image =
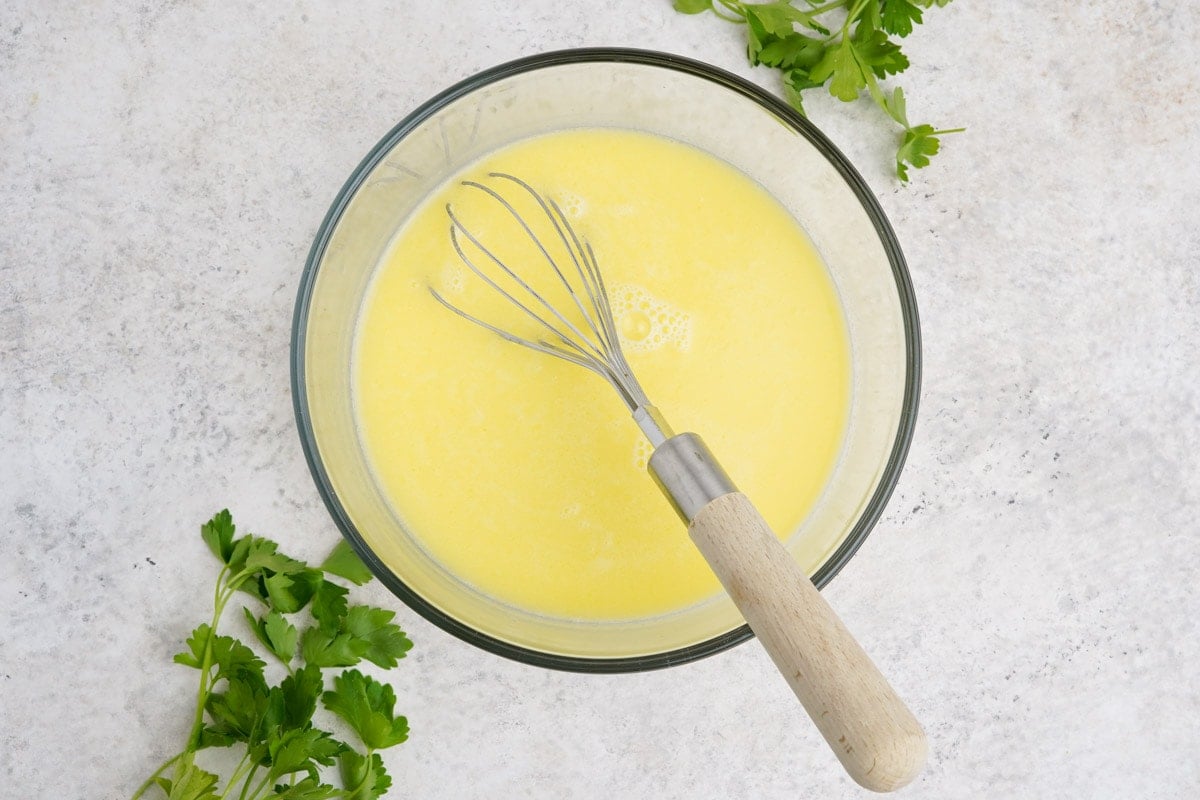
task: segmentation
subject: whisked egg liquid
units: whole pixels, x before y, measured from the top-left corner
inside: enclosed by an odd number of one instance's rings
[[[669,613],[714,596],[720,587],[645,469],[651,450],[618,396],[602,379],[580,367],[516,346],[457,317],[432,298],[431,286],[457,306],[520,335],[538,338],[530,323],[465,267],[451,246],[446,204],[524,276],[546,274],[500,210],[458,182],[496,171],[518,175],[558,203],[580,235],[590,243],[603,273],[623,350],[651,400],[677,431],[697,431],[776,531],[787,539],[816,502],[836,461],[845,426],[849,391],[849,348],[836,292],[811,243],[789,214],[757,185],[725,163],[680,143],[638,132],[578,129],[525,140],[494,153],[437,192],[407,221],[378,267],[361,312],[355,343],[354,383],[359,429],[379,485],[411,536],[452,574],[502,603],[557,617],[615,621]],[[806,553],[802,542],[798,554],[814,570],[824,553]]]

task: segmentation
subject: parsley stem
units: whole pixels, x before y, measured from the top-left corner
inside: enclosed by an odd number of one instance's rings
[[[250,573],[244,570],[232,579],[223,583],[221,579],[228,571],[227,567],[222,569],[218,582],[214,598],[214,611],[209,628],[209,636],[206,642],[202,660],[200,666],[200,680],[194,717],[185,752],[194,752],[199,748],[200,738],[203,728],[203,714],[211,688],[210,684],[213,654],[213,643],[217,635],[217,628],[225,606],[233,594]]]
[[[170,766],[177,761],[185,754],[183,750],[163,762],[146,780],[143,784],[141,784],[132,796],[131,800],[138,800],[161,774]]]
[[[213,653],[213,641],[223,605],[218,604],[215,608],[213,617],[209,627],[209,635],[206,641],[203,655],[200,666],[200,677],[193,723],[187,741],[186,751],[193,752],[199,748],[200,737],[203,727],[203,715],[210,689],[209,682],[211,676]]]
[[[246,800],[253,800],[258,797],[269,782],[271,776],[269,771],[254,788]],[[253,775],[253,770],[250,774]],[[249,781],[248,777],[247,784]]]
[[[856,52],[855,57],[859,62],[861,70],[867,86],[868,91],[875,103],[891,115],[887,101],[870,66],[862,63]]]
[[[823,5],[816,6],[816,5],[807,12],[805,12],[811,16],[815,16],[837,8],[844,7],[850,0],[834,0]]]
[[[862,13],[869,0],[858,0],[851,7],[843,24],[842,29],[842,33],[843,37],[849,37],[849,29],[851,25]]]
[[[239,795],[239,800],[245,800],[250,787],[250,783],[259,766],[258,764],[255,764],[249,771],[245,778],[242,789]],[[235,782],[231,780],[230,784],[231,786]]]
[[[364,768],[362,777],[356,786],[348,790],[344,790],[343,797],[352,798],[358,797],[363,789],[366,785],[369,778],[371,777],[373,756],[375,751],[372,747],[367,747],[364,763]]]
[[[742,4],[736,0],[718,0],[718,3],[730,12],[728,15],[718,10],[718,5],[712,5],[711,9],[715,15],[730,22],[743,24],[746,22],[745,13],[742,8]]]
[[[228,781],[225,789],[217,800],[225,800],[236,784],[241,778],[243,772],[251,767],[249,762],[250,754],[248,748],[238,763]]]

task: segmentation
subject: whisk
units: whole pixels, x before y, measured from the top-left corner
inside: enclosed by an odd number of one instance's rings
[[[558,203],[516,176],[493,171],[487,183],[470,180],[462,182],[513,223],[533,263],[512,264],[462,221],[452,204],[446,204],[452,246],[465,267],[520,312],[518,318],[535,333],[523,336],[459,307],[430,287],[434,298],[453,313],[513,343],[576,364],[604,378],[620,396],[654,449],[648,461],[649,472],[686,524],[694,542],[850,776],[867,789],[890,792],[911,782],[925,762],[926,742],[922,728],[746,496],[740,492],[696,433],[675,434],[645,393],[625,358],[604,280],[592,246],[577,232]],[[549,279],[552,292],[535,287],[530,273],[537,268]]]

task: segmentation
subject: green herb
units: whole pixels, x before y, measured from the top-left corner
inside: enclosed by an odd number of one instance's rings
[[[352,668],[333,677],[333,689],[326,690],[322,668],[355,666],[364,659],[388,670],[411,649],[411,641],[393,621],[393,611],[348,603],[349,590],[328,578],[335,575],[359,585],[372,575],[345,542],[341,542],[318,569],[280,553],[274,541],[249,535],[237,538],[230,513],[224,509],[201,527],[201,537],[223,565],[217,578],[212,619],[196,628],[174,661],[200,671],[197,701],[185,747],[156,770],[132,796],[136,800],[156,787],[167,800],[329,800],[376,800],[392,785],[378,751],[403,743],[408,737],[407,719],[394,713],[394,689]],[[247,644],[217,631],[224,609],[240,591],[253,596],[262,609],[242,608],[248,627],[283,676],[277,685],[267,683],[267,664]],[[196,756],[209,747],[240,747],[243,755],[222,787],[221,777],[198,766]],[[349,744],[313,724],[319,705],[343,720],[355,737]],[[340,788],[325,781],[325,771],[338,773]],[[309,621],[294,617],[307,608]]]
[[[749,63],[776,68],[781,72],[785,97],[798,112],[806,116],[801,92],[826,85],[831,95],[847,102],[855,101],[865,91],[883,111],[903,129],[896,155],[896,173],[903,182],[909,180],[908,167],[923,168],[939,150],[940,136],[960,132],[965,128],[936,129],[928,124],[911,125],[907,117],[903,92],[898,86],[889,95],[879,82],[904,71],[910,65],[899,44],[890,37],[906,38],[923,19],[924,11],[934,6],[945,7],[951,0],[805,0],[803,9],[786,0],[752,4],[735,0],[674,0],[675,10],[692,15],[709,11],[725,20],[746,26]]]

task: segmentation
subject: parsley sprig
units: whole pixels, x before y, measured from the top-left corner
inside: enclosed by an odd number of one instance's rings
[[[940,149],[940,136],[961,132],[963,128],[938,129],[928,124],[913,125],[908,120],[904,93],[898,85],[888,94],[879,82],[908,69],[909,60],[893,37],[907,37],[931,6],[945,7],[951,0],[804,0],[805,7],[798,7],[789,0],[755,3],[732,0],[673,0],[675,10],[692,15],[709,11],[722,19],[746,26],[749,63],[780,69],[786,100],[800,113],[806,115],[802,100],[802,92],[827,85],[830,94],[849,103],[859,98],[864,90],[883,111],[903,129],[896,155],[896,173],[903,182],[909,179],[908,167],[925,168]]]
[[[408,739],[408,720],[395,714],[394,689],[353,668],[334,676],[332,689],[326,690],[322,668],[353,667],[364,660],[389,670],[412,648],[408,637],[393,621],[393,611],[348,603],[349,589],[329,579],[336,576],[360,586],[372,576],[345,542],[341,542],[318,569],[280,553],[274,541],[251,535],[236,538],[231,514],[224,509],[201,527],[202,538],[222,564],[215,586],[212,621],[197,626],[174,661],[199,671],[197,701],[185,747],[161,765],[132,796],[137,800],[156,787],[167,800],[377,800],[392,784],[379,753]],[[225,608],[240,592],[250,596],[261,609],[242,608],[250,631],[285,675],[277,685],[268,685],[265,662],[246,644],[217,630]],[[222,788],[220,777],[198,765],[195,756],[206,748],[240,746],[243,754]],[[349,744],[313,724],[319,704],[344,722],[357,741]],[[325,782],[323,771],[337,766],[341,788]],[[295,616],[308,609],[307,624]]]

